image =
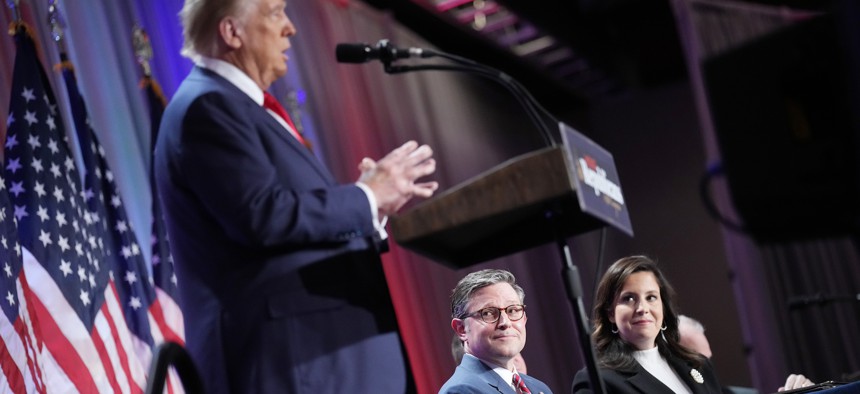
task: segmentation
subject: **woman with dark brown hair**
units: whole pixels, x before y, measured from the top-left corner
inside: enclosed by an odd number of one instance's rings
[[[599,285],[593,313],[594,331],[592,335],[596,348],[598,367],[608,393],[703,394],[721,394],[721,388],[710,362],[707,358],[680,345],[677,308],[673,301],[674,291],[654,261],[644,256],[630,256],[616,261],[605,273]],[[577,373],[573,385],[573,392],[577,394],[591,393],[587,372],[583,369]]]

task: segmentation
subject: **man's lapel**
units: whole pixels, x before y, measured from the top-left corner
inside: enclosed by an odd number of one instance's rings
[[[276,119],[270,115],[266,109],[260,107],[261,111],[265,115],[267,130],[275,134],[285,142],[295,154],[301,157],[305,160],[324,178],[333,183],[334,177],[316,156],[305,146],[293,136],[288,133],[291,133],[282,126]]]
[[[496,392],[503,394],[517,394],[510,385],[506,382],[495,372],[491,368],[475,357],[465,356],[460,364],[474,373],[477,378],[483,381]]]

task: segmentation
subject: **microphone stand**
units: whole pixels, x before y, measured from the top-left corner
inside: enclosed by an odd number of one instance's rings
[[[538,129],[546,145],[554,147],[558,145],[551,129],[540,116],[548,117],[554,125],[560,122],[541,106],[527,90],[517,81],[501,71],[459,56],[442,52],[423,50],[423,57],[439,56],[464,65],[393,65],[392,62],[397,59],[390,55],[394,52],[388,49],[388,40],[382,40],[377,46],[380,50],[380,60],[383,64],[385,72],[389,74],[398,74],[417,71],[454,71],[470,73],[490,79],[500,84],[508,90],[525,110],[531,121]]]
[[[453,54],[424,50],[422,57],[439,56],[461,64],[462,65],[393,65],[395,58],[387,40],[381,40],[377,46],[386,74],[397,74],[416,71],[452,71],[465,72],[488,78],[501,84],[515,97],[520,105],[524,108],[530,119],[540,132],[545,144],[552,147],[558,146],[552,130],[541,117],[549,118],[554,124],[559,124],[558,120],[553,116],[515,79],[496,69]],[[581,281],[577,268],[573,263],[568,244],[561,234],[557,232],[556,241],[559,253],[563,262],[562,275],[568,297],[574,312],[580,346],[585,362],[592,390],[595,394],[606,394],[605,386],[600,376],[590,336],[591,330],[584,305]],[[552,210],[545,213],[555,229],[559,228]]]

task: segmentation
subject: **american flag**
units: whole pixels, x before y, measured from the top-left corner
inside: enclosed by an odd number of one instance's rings
[[[165,320],[180,337],[173,340],[184,345],[184,322],[181,310],[178,305],[179,297],[175,272],[164,220],[158,200],[157,186],[154,177],[154,172],[150,164],[150,183],[152,194],[152,272],[157,294],[165,312]],[[161,90],[155,79],[150,76],[145,76],[141,82],[145,90],[150,109],[151,131],[150,163],[154,163],[154,150],[160,124],[166,102]]]
[[[3,177],[0,175],[0,260],[2,267],[0,274],[0,308],[2,312],[0,316],[0,374],[4,378],[0,384],[0,392],[22,393],[37,392],[41,393],[45,392],[40,373],[38,364],[34,363],[32,335],[33,325],[29,318],[24,301],[23,294],[29,290],[23,268],[20,245],[18,241],[17,227]],[[10,115],[8,122],[15,120]]]
[[[150,278],[145,259],[135,238],[112,173],[107,162],[105,152],[90,124],[85,103],[77,88],[77,83],[73,68],[69,66],[63,68],[63,75],[65,80],[81,150],[81,155],[84,166],[84,195],[90,215],[106,242],[105,262],[111,265],[114,271],[122,274],[122,280],[117,282],[117,288],[124,307],[124,314],[128,325],[137,340],[142,341],[138,355],[147,366],[151,359],[151,348],[167,339],[183,344],[182,333],[168,324],[162,304],[156,294],[155,284]],[[64,57],[64,64],[70,64]]]
[[[126,272],[120,272],[110,265],[112,253],[108,233],[102,230],[106,216],[95,216],[88,208],[85,190],[80,187],[80,177],[68,146],[64,127],[57,111],[57,106],[43,69],[37,58],[34,42],[22,29],[15,35],[17,47],[4,156],[5,184],[17,224],[23,259],[23,271],[29,284],[19,302],[27,304],[25,309],[32,323],[32,357],[45,392],[111,392],[116,393],[141,392],[145,382],[145,366],[136,355],[140,342],[135,339],[126,320],[123,287]]]

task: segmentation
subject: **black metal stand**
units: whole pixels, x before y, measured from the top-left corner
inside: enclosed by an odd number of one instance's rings
[[[583,294],[581,282],[578,270],[573,263],[569,247],[564,239],[557,240],[558,249],[563,262],[562,275],[568,296],[573,308],[577,329],[578,337],[583,356],[589,376],[589,380],[594,393],[605,394],[606,392],[603,381],[600,376],[590,336],[591,331],[587,319],[583,301]]]

